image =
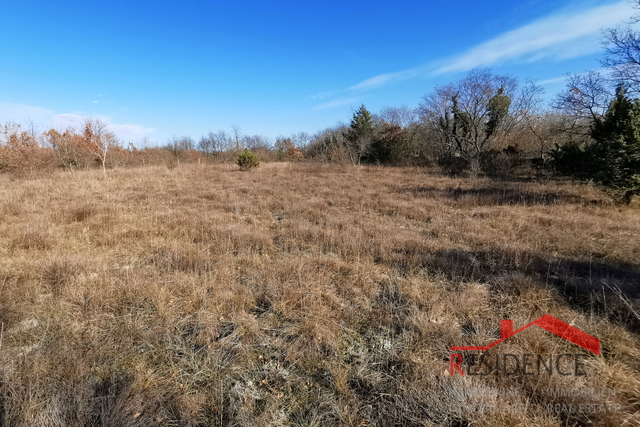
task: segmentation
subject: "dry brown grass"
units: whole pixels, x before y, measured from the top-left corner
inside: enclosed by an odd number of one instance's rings
[[[637,206],[619,207],[594,188],[563,183],[511,182],[444,178],[420,169],[352,168],[307,164],[267,164],[247,173],[227,165],[187,165],[110,170],[106,181],[98,171],[61,173],[45,178],[12,181],[0,175],[0,424],[14,426],[294,425],[302,426],[541,425],[638,425],[640,421],[640,303],[640,213]],[[514,319],[517,328],[548,312],[603,340],[604,356],[587,358],[588,377],[449,377],[448,361],[450,345],[482,345],[497,339],[500,319]],[[545,405],[560,401],[541,392],[547,387],[615,387],[619,393],[605,400],[622,405],[620,414],[548,414]],[[531,330],[504,342],[500,351],[518,354],[576,352],[576,347],[544,332]],[[463,404],[526,404],[523,413],[468,414]],[[517,388],[518,396],[468,395],[470,387]],[[590,399],[563,398],[576,404]]]

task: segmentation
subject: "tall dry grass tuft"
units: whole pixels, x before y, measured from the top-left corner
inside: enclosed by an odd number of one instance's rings
[[[50,247],[50,233],[49,228],[43,225],[34,225],[28,224],[23,230],[19,231],[15,237],[9,242],[9,248],[13,250],[17,249],[28,250],[43,250]]]
[[[640,282],[640,215],[636,206],[620,207],[592,187],[560,182],[496,182],[484,179],[444,178],[423,169],[361,167],[356,170],[329,165],[270,163],[244,174],[231,165],[177,164],[171,170],[159,161],[158,166],[111,170],[106,180],[95,170],[10,180],[0,177],[0,400],[0,424],[15,426],[317,425],[328,426],[451,425],[638,425],[640,301],[636,284]],[[518,328],[549,313],[601,339],[604,355],[585,357],[586,376],[449,376],[449,357],[451,345],[485,345],[500,338],[500,320],[512,319]],[[581,396],[549,397],[547,388],[585,388],[616,388],[616,394],[600,401],[618,405],[621,411],[588,414],[548,412],[549,404],[581,405],[591,401]],[[502,343],[494,352],[554,354],[577,352],[576,346],[534,327]],[[508,404],[521,408],[515,412],[472,413],[469,407],[502,407]]]

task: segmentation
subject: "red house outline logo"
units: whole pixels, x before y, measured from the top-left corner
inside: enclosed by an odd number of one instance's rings
[[[513,320],[501,320],[500,325],[500,338],[489,345],[483,346],[451,346],[449,350],[464,351],[485,351],[501,343],[511,337],[534,325],[538,326],[572,343],[577,345],[590,352],[597,355],[601,355],[601,344],[599,339],[592,336],[571,325],[548,314],[546,314],[541,317],[515,331],[513,329]]]

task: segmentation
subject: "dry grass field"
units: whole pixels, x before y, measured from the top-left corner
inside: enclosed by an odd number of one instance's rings
[[[271,163],[245,173],[226,165],[187,165],[110,170],[106,181],[100,171],[60,172],[44,177],[13,179],[0,175],[0,424],[10,426],[561,426],[565,425],[640,426],[640,212],[638,205],[618,206],[594,187],[561,182],[524,182],[444,177],[423,169],[362,167],[358,169],[326,165]],[[500,319],[513,319],[517,329],[545,314],[550,314],[602,340],[602,355],[584,357],[586,375],[449,376],[450,345],[485,345],[500,337]],[[534,327],[500,345],[500,353],[584,353],[579,347]],[[618,411],[588,413],[549,410],[549,404],[579,405],[594,403],[617,405]],[[547,388],[614,389],[610,396],[548,396]],[[520,408],[512,411],[469,412],[468,405]],[[483,387],[486,393],[468,392]]]

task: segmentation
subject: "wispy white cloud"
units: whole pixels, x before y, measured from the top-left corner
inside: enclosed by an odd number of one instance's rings
[[[566,76],[562,76],[560,77],[552,78],[543,80],[541,81],[537,81],[536,84],[540,86],[546,86],[553,85],[561,83],[566,82],[567,78]]]
[[[51,124],[55,129],[62,130],[69,128],[78,130],[82,129],[85,120],[84,116],[77,114],[55,114],[50,117]]]
[[[0,125],[9,122],[14,122],[23,125],[31,122],[41,129],[53,128],[63,130],[67,128],[82,129],[86,115],[72,113],[66,114],[57,114],[53,111],[48,109],[35,106],[11,103],[0,103]],[[96,116],[107,124],[109,129],[122,141],[138,141],[150,136],[156,129],[134,124],[116,124],[110,116]]]
[[[328,102],[313,107],[314,110],[329,109],[343,106],[348,105],[354,103],[358,101],[358,97],[353,97],[351,98],[341,98]]]
[[[426,71],[426,67],[417,67],[412,69],[375,76],[353,86],[348,89],[353,90],[367,90],[384,85],[390,82],[408,80],[417,77]]]
[[[568,75],[565,75],[558,77],[542,80],[535,83],[541,86],[547,86],[562,83],[566,83],[567,81]],[[599,68],[587,71],[583,73],[577,73],[582,74],[589,72],[596,72],[604,75],[610,78],[612,69],[608,67],[602,67],[604,68]]]
[[[596,52],[603,49],[599,42],[601,28],[618,25],[636,12],[627,0],[616,3],[597,7],[576,13],[563,12],[541,19],[517,29],[504,33],[489,41],[482,43],[462,54],[447,61],[435,70],[434,74],[465,71],[482,66],[488,66],[511,60],[538,61],[544,59],[555,59],[562,60],[582,56]]]
[[[156,129],[133,124],[118,124],[113,122],[110,116],[99,116],[94,117],[101,120],[107,124],[107,128],[117,136],[121,141],[134,141],[141,140],[149,136]],[[51,120],[55,128],[64,129],[68,128],[81,129],[87,116],[76,114],[59,114],[51,116]]]
[[[43,108],[34,106],[10,103],[0,103],[0,123],[13,122],[20,124],[25,124],[30,121],[34,123],[40,123],[44,121],[48,122],[50,118],[54,113],[53,111]]]
[[[326,91],[324,92],[320,92],[309,96],[308,98],[312,99],[313,100],[320,100],[324,99],[329,98],[335,95],[339,91]]]
[[[586,10],[562,11],[538,20],[517,29],[501,34],[490,40],[479,44],[463,53],[447,59],[405,70],[375,76],[348,88],[355,91],[369,90],[392,83],[430,75],[437,75],[470,70],[479,67],[485,67],[512,62],[530,63],[545,60],[564,60],[592,54],[602,49],[600,41],[600,32],[602,28],[612,27],[622,23],[637,12],[627,0],[616,3],[595,7]]]
[[[126,141],[135,141],[140,140],[149,137],[156,129],[147,127],[141,125],[129,124],[120,124],[110,123],[109,127],[121,140]]]

